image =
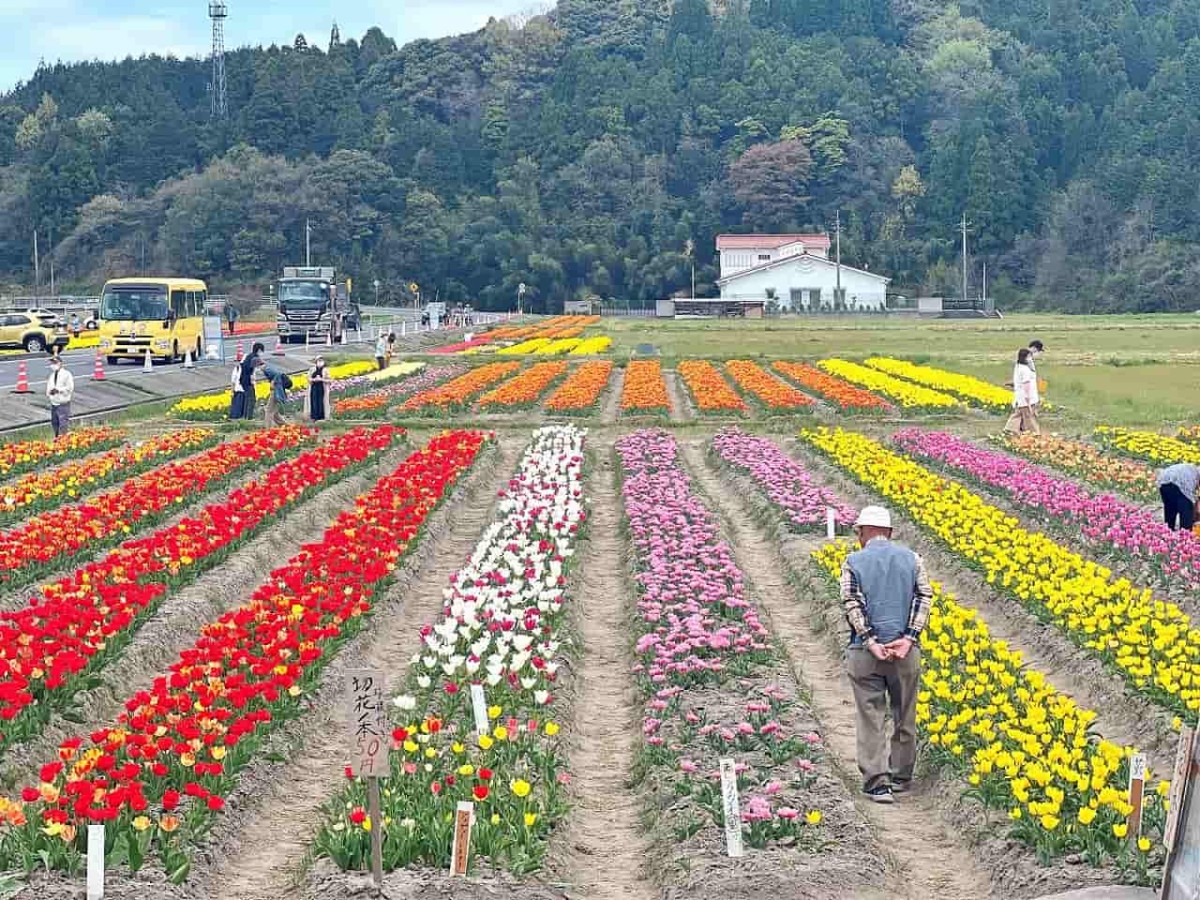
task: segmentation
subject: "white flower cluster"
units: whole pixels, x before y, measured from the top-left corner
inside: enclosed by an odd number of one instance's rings
[[[496,520],[486,529],[466,565],[451,580],[451,586],[444,591],[443,620],[422,630],[423,648],[413,659],[419,688],[440,687],[452,694],[474,682],[486,685],[491,696],[506,695],[510,702],[522,698],[527,706],[530,691],[536,706],[551,702],[551,688],[558,669],[559,631],[566,584],[565,567],[574,553],[580,529],[586,518],[582,492],[583,446],[587,431],[570,425],[538,428],[509,484],[500,494]]]

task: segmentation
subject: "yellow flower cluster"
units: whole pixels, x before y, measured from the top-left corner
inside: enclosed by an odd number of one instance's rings
[[[572,355],[591,355],[603,353],[607,351],[611,345],[612,339],[607,336],[598,336],[580,340],[579,344],[572,350],[570,351]]]
[[[170,413],[186,417],[190,414],[213,414],[222,412],[229,407],[233,392],[228,389],[224,391],[183,398],[171,408]],[[327,371],[330,378],[334,380],[355,377],[377,370],[377,365],[371,361],[353,361],[329,367]],[[270,388],[269,382],[261,381],[255,385],[255,395],[257,400],[264,401],[269,396]],[[308,382],[307,373],[299,373],[291,376],[294,390],[306,389]]]
[[[581,342],[581,338],[564,338],[551,341],[535,351],[535,355],[557,355],[572,352]]]
[[[921,385],[958,396],[977,406],[998,411],[1007,411],[1012,407],[1013,397],[1012,391],[989,383],[977,378],[933,367],[917,365],[907,361],[886,357],[871,357],[864,362],[867,366]]]
[[[551,338],[533,338],[495,351],[497,355],[527,355],[539,352],[545,347],[553,342]]]
[[[1111,855],[1119,854],[1123,845],[1111,828],[1124,823],[1130,812],[1127,761],[1137,750],[1093,736],[1090,726],[1098,716],[1052,686],[1042,672],[1025,666],[1021,654],[991,637],[986,622],[935,583],[929,623],[921,638],[922,672],[916,712],[918,728],[934,756],[958,770],[964,764],[970,793],[987,805],[1008,811],[1018,836],[1053,853],[1064,848],[1054,838],[1092,833],[1078,843],[1102,847]],[[833,581],[852,547],[841,540],[814,551],[812,556]],[[1160,806],[1168,786],[1164,781],[1146,802]],[[1147,813],[1145,820],[1157,820],[1157,815]]]
[[[1109,569],[1072,552],[1039,533],[1028,531],[1015,519],[968,490],[861,434],[823,428],[803,431],[801,436],[864,484],[904,509],[914,520],[984,573],[986,580],[1030,608],[1039,619],[1051,621],[1072,640],[1119,670],[1134,690],[1194,721],[1200,708],[1200,631],[1177,605],[1155,599],[1150,590],[1138,588]]]
[[[961,403],[953,396],[908,382],[874,369],[837,358],[818,361],[818,366],[826,372],[885,396],[907,410],[929,409],[934,410],[946,410],[958,408]]]
[[[1200,447],[1180,440],[1153,432],[1106,426],[1100,426],[1095,429],[1094,435],[1097,442],[1110,449],[1116,450],[1126,455],[1164,465],[1169,465],[1184,462],[1200,464]]]

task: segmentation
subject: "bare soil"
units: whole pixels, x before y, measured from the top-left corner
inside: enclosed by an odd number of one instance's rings
[[[786,653],[799,679],[809,687],[812,706],[829,748],[855,791],[859,790],[855,770],[854,706],[839,658],[833,657],[805,614],[786,578],[773,542],[736,491],[707,468],[703,446],[692,440],[684,445],[685,458],[697,483],[712,497],[725,517],[738,563],[752,581],[761,609],[775,638]],[[891,882],[896,893],[917,900],[934,897],[944,900],[971,900],[992,895],[988,870],[977,863],[975,854],[959,833],[951,832],[929,798],[918,793],[888,808],[860,799],[856,802],[889,851],[899,878],[880,872],[881,880]]]
[[[625,369],[620,366],[614,366],[607,389],[607,394],[602,396],[600,419],[601,423],[610,425],[615,424],[620,414],[620,403],[624,385],[625,375]]]
[[[674,370],[669,370],[664,368],[662,372],[669,401],[671,406],[669,420],[673,423],[680,423],[696,419],[696,412],[691,403],[686,392],[679,382],[678,373]]]

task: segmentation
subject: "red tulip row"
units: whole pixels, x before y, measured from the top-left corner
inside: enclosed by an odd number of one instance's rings
[[[74,696],[128,641],[170,591],[222,561],[234,549],[279,514],[387,448],[403,434],[403,429],[386,426],[348,432],[270,469],[263,476],[231,492],[226,500],[208,505],[194,516],[122,545],[102,558],[51,584],[25,608],[0,615],[0,721],[4,722],[0,750],[40,732],[54,711],[66,709]]]
[[[243,469],[269,461],[315,437],[315,432],[291,426],[253,433],[129,479],[86,502],[43,513],[0,535],[0,587],[14,587],[32,582],[79,551],[99,549],[117,543],[136,526],[145,527],[175,507]]]
[[[0,801],[0,819],[9,823],[0,846],[0,868],[40,866],[78,870],[86,844],[86,824],[107,823],[110,858],[126,859],[135,870],[148,857],[157,856],[174,882],[186,878],[190,848],[211,828],[240,772],[253,758],[275,721],[300,714],[324,664],[345,640],[362,627],[381,585],[392,578],[403,556],[420,536],[425,520],[478,455],[487,438],[479,432],[446,432],[436,437],[357,500],[354,509],[340,514],[317,543],[307,545],[284,566],[273,571],[246,604],[204,627],[199,638],[150,688],[129,698],[115,726],[62,742],[57,759],[40,769],[40,784],[24,789],[19,802]]]

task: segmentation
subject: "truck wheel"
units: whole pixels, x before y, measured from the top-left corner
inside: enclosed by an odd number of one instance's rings
[[[107,365],[111,367],[118,365],[120,361],[120,357],[114,356],[107,356],[106,361]]]
[[[172,353],[169,362],[173,363],[181,361],[182,357],[179,351],[179,344],[177,340],[173,342]]]

